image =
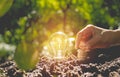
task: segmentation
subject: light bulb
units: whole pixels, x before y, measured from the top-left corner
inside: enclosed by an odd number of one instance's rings
[[[66,52],[68,45],[68,38],[66,34],[62,32],[56,32],[52,34],[49,40],[49,46],[51,50],[52,54],[50,54],[54,57],[53,58],[61,59],[59,58],[64,58],[66,54]]]

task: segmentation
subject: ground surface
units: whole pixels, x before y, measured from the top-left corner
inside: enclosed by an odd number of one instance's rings
[[[43,57],[41,58],[39,63],[37,64],[35,69],[25,72],[24,72],[17,68],[17,67],[14,61],[6,61],[1,63],[0,66],[0,77],[31,77],[120,77],[120,46],[116,46],[114,47],[113,47],[105,49],[100,49],[93,51],[95,52],[89,53],[88,52],[89,59],[87,59],[84,61],[82,61],[72,56],[68,59],[67,60],[63,60],[59,61],[59,60],[48,59],[47,57]]]

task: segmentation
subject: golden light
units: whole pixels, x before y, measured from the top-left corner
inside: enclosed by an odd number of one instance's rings
[[[43,47],[42,54],[47,57],[51,59],[61,60],[69,58],[72,53],[74,49],[74,45],[75,39],[74,37],[71,37],[62,32],[56,32],[54,33],[50,36],[48,41],[45,42]]]
[[[74,46],[75,42],[75,38],[73,37],[68,37],[65,33],[61,32],[56,32],[52,34],[49,39],[48,42],[47,41],[43,48],[42,53],[43,55],[48,57],[49,58],[59,60],[61,60],[69,58],[71,56],[75,49],[74,48],[75,44]],[[80,49],[78,49],[77,52],[77,58],[81,60],[83,60],[87,58],[89,58],[85,56],[88,54]]]
[[[69,44],[68,39],[68,37],[65,33],[61,32],[56,32],[52,34],[49,40],[49,47],[52,53],[50,54],[54,57],[52,58],[59,59],[65,58],[67,48]]]

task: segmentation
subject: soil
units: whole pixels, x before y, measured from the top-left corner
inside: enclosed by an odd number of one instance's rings
[[[114,47],[103,49],[98,49],[94,50],[86,55],[90,58],[86,58],[86,60],[81,60],[77,58],[76,58],[75,54],[69,57],[68,59],[60,60],[51,59],[47,57],[43,56],[40,58],[40,62],[35,66],[37,67],[33,69],[25,72],[25,71],[20,70],[16,65],[14,61],[15,60],[4,60],[0,62],[0,77],[120,77],[120,53],[119,55],[120,50],[120,46],[116,46]]]

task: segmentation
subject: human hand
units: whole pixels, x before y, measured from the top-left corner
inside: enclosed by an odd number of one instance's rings
[[[100,48],[104,48],[108,47],[112,44],[114,39],[113,40],[114,35],[112,30],[109,30],[94,26],[95,25],[87,25],[86,27],[77,33],[75,47],[76,49],[80,49],[85,51],[89,51],[93,49]]]

